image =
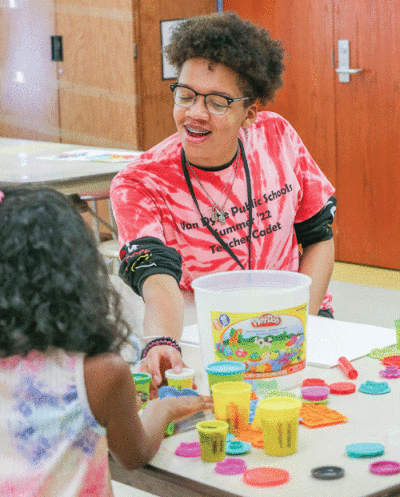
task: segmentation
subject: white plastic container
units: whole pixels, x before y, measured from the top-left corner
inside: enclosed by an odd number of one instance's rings
[[[244,377],[246,381],[275,378],[280,389],[291,389],[301,385],[306,364],[306,329],[308,313],[309,291],[311,278],[303,274],[285,271],[267,270],[245,270],[216,273],[197,278],[192,283],[196,305],[201,352],[204,369],[209,363],[220,360],[233,360],[246,363],[247,372]]]

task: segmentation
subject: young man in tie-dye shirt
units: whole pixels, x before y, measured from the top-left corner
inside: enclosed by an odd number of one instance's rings
[[[173,33],[167,56],[178,71],[177,83],[172,85],[174,104],[174,117],[178,132],[144,154],[118,174],[112,183],[111,196],[119,232],[121,264],[120,274],[145,301],[144,335],[164,335],[175,340],[168,344],[156,339],[147,348],[142,369],[152,373],[154,388],[161,382],[161,370],[166,366],[181,369],[182,361],[176,346],[182,332],[183,300],[180,290],[190,290],[193,279],[205,274],[242,269],[272,269],[302,272],[312,277],[309,312],[332,317],[331,297],[327,289],[334,263],[334,246],[331,225],[336,207],[333,187],[315,163],[292,126],[278,114],[258,111],[257,102],[265,104],[282,84],[283,50],[280,43],[270,38],[267,32],[230,12],[187,20]]]

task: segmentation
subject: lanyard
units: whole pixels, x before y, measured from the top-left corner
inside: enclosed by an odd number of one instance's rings
[[[184,176],[189,190],[193,200],[200,215],[202,221],[214,237],[224,249],[244,271],[245,268],[231,248],[222,238],[218,232],[209,223],[208,219],[204,218],[201,212],[195,195],[190,177],[186,164],[186,159],[184,151],[182,147],[181,156],[181,160]],[[249,220],[248,251],[248,269],[251,269],[251,240],[253,219],[252,214],[252,202],[251,181],[249,168],[246,157],[243,145],[240,139],[239,140],[240,151],[243,161],[246,178],[247,192]]]

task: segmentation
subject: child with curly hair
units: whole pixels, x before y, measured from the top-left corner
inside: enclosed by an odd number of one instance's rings
[[[0,452],[0,496],[93,496],[99,497],[112,495],[108,462],[108,449],[128,468],[133,469],[144,465],[154,456],[162,440],[167,424],[213,406],[210,398],[200,396],[149,401],[139,418],[135,389],[129,367],[118,353],[130,333],[121,317],[118,294],[111,287],[106,269],[91,232],[65,196],[48,188],[3,188],[0,192]]]

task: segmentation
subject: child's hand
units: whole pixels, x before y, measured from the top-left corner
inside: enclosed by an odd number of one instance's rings
[[[180,397],[172,397],[161,399],[161,407],[165,405],[165,408],[169,410],[171,417],[170,422],[177,422],[199,411],[208,410],[213,408],[213,398],[208,396],[182,396]]]
[[[150,401],[144,409],[144,411],[156,408],[156,410],[165,410],[168,422],[177,422],[199,411],[208,410],[213,408],[213,401],[212,397],[206,396],[183,396],[179,397],[170,397],[162,399],[157,399]]]

